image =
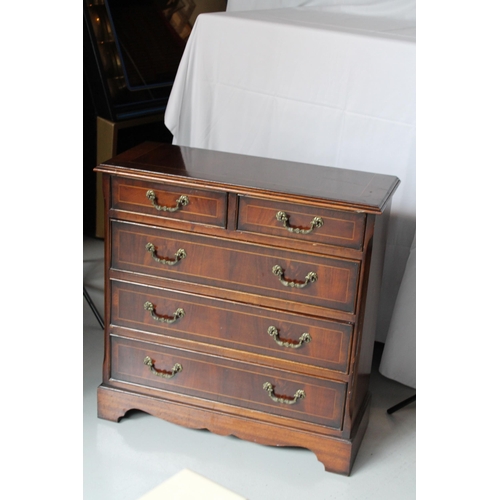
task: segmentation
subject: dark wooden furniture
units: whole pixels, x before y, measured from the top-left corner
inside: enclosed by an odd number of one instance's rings
[[[105,353],[102,384],[98,389],[98,411],[101,418],[117,421],[130,409],[138,409],[175,423],[270,445],[306,447],[314,452],[328,471],[349,474],[368,422],[369,395],[368,386],[373,349],[378,292],[382,270],[385,230],[391,197],[400,181],[395,177],[147,142],[100,165],[96,170],[102,173],[107,216],[106,230]]]

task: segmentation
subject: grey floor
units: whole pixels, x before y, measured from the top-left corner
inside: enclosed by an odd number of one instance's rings
[[[373,397],[369,425],[350,478],[325,472],[313,453],[304,449],[274,448],[243,441],[233,437],[221,437],[205,431],[193,430],[174,425],[140,412],[136,412],[116,423],[97,419],[96,390],[101,381],[101,371],[103,352],[103,332],[87,303],[83,300],[83,467],[85,500],[136,500],[183,469],[189,469],[217,483],[249,500],[341,499],[364,500],[410,500],[416,498],[416,404],[412,403],[392,415],[386,413],[387,408],[414,394],[414,390],[381,376],[377,370],[382,344],[377,345],[372,376],[371,389]],[[83,262],[83,275],[84,283],[98,309],[103,312],[104,245],[101,240],[84,237]]]

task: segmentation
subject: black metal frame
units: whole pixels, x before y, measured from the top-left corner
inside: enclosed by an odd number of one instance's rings
[[[386,413],[391,414],[408,405],[416,401],[416,394],[404,400],[388,409]]]
[[[104,322],[99,312],[87,291],[85,286],[83,286],[83,294],[86,300],[99,323],[102,329],[104,329]]]

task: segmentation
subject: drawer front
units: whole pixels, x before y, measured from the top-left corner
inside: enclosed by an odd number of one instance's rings
[[[238,221],[238,229],[242,231],[279,236],[290,239],[296,239],[357,249],[361,249],[363,244],[365,221],[365,214],[345,212],[336,210],[303,206],[297,204],[264,200],[241,196],[239,200]]]
[[[112,268],[125,270],[256,294],[263,297],[262,305],[266,306],[265,297],[279,298],[322,307],[333,308],[350,313],[354,312],[359,269],[359,262],[345,259],[336,259],[225,240],[114,221],[112,225],[112,234],[114,250],[112,257]]]
[[[347,372],[352,325],[303,317],[215,299],[116,281],[111,281],[112,313],[111,320],[113,325],[151,332],[169,337],[186,339],[238,350],[343,372]],[[268,363],[274,363],[270,357]]]
[[[344,383],[314,378],[265,367],[256,367],[251,364],[133,340],[116,337],[111,335],[111,378],[118,381],[131,383],[175,393],[188,395],[200,398],[200,405],[209,405],[205,400],[213,401],[244,408],[323,425],[337,429],[341,429],[346,390]]]
[[[165,218],[206,224],[221,227],[226,227],[227,213],[227,193],[195,189],[179,186],[172,186],[165,184],[159,184],[120,178],[113,178],[112,199],[112,208]]]

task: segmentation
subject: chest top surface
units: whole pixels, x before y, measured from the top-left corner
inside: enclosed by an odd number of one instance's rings
[[[330,167],[206,150],[160,143],[147,142],[119,155],[97,167],[96,171],[133,178],[168,181],[172,183],[196,185],[242,194],[285,195],[290,199],[314,201],[338,205],[347,209],[372,213],[381,213],[400,182],[395,176]]]

